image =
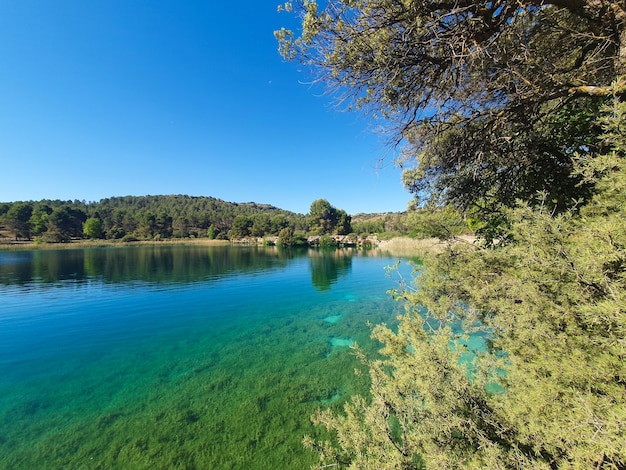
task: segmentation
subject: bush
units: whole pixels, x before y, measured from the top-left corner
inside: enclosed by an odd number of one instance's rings
[[[292,245],[293,243],[294,230],[290,227],[286,227],[282,229],[281,229],[279,233],[278,240],[279,245],[288,246]]]
[[[335,241],[331,236],[327,235],[322,235],[319,239],[319,244],[320,248],[328,248],[335,247],[338,245]]]

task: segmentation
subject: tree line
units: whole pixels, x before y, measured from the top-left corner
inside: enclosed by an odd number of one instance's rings
[[[0,203],[0,233],[15,240],[35,240],[56,243],[77,239],[101,239],[126,241],[198,238],[233,240],[248,238],[278,237],[281,244],[290,245],[304,244],[309,235],[344,235],[353,234],[363,237],[371,235],[387,236],[440,237],[467,232],[468,226],[458,213],[449,207],[432,211],[418,208],[405,213],[359,214],[352,216],[333,206],[325,199],[313,200],[308,214],[300,214],[280,209],[270,205],[254,203],[232,203],[209,197],[196,197],[180,195],[163,196],[131,196],[107,198],[97,202],[49,200]]]
[[[76,238],[98,238],[129,241],[138,240],[198,237],[227,238],[236,218],[245,218],[251,221],[250,228],[256,233],[274,233],[286,226],[303,227],[306,217],[267,205],[251,203],[242,204],[232,203],[209,197],[195,197],[179,195],[166,196],[132,196],[108,198],[97,202],[48,200],[6,203],[0,204],[0,220],[7,231],[17,239],[29,240],[36,238],[51,242],[61,242]]]
[[[133,241],[178,238],[199,238],[222,239],[278,235],[282,229],[289,227],[295,231],[308,231],[311,221],[309,217],[267,205],[254,203],[233,203],[210,197],[196,197],[181,195],[160,196],[132,196],[107,198],[97,202],[49,200],[6,203],[0,204],[0,220],[7,231],[17,239],[29,240],[36,238],[50,242],[62,242],[78,238],[88,238]],[[332,230],[335,226],[326,228]]]

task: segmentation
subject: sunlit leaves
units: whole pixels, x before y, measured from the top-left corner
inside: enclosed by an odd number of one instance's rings
[[[454,244],[444,253],[427,257],[416,281],[416,288],[397,291],[395,297],[407,305],[396,331],[380,324],[371,333],[382,345],[382,361],[359,355],[369,368],[372,383],[370,399],[355,398],[338,417],[325,411],[316,419],[338,436],[336,442],[322,444],[320,456],[325,466],[344,462],[354,468],[497,468],[501,469],[532,468],[623,468],[626,462],[626,298],[626,143],[623,132],[625,105],[616,101],[598,121],[603,124],[606,153],[595,159],[578,159],[576,170],[593,189],[589,201],[573,210],[557,214],[544,207],[521,203],[506,210],[508,241],[488,248],[469,244]],[[473,351],[473,360],[468,363],[467,334],[482,334],[487,347]]]
[[[326,84],[342,109],[361,109],[384,121],[390,143],[401,147],[403,167],[417,166],[419,171],[405,175],[407,186],[421,198],[442,198],[464,210],[487,198],[496,197],[502,205],[513,206],[517,197],[530,201],[538,190],[554,192],[546,202],[563,211],[572,206],[571,201],[587,196],[586,187],[577,188],[575,179],[570,181],[573,151],[597,155],[597,131],[583,115],[593,118],[598,105],[612,93],[611,83],[625,66],[619,47],[625,23],[617,17],[621,7],[610,1],[560,3],[556,6],[538,6],[533,2],[498,2],[469,0],[458,2],[367,0],[335,0],[322,3],[311,1],[293,2],[293,11],[302,17],[302,31],[299,35],[281,30],[276,33],[283,56],[312,66],[316,80]]]

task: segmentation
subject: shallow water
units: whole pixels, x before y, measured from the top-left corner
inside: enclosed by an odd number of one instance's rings
[[[355,342],[373,354],[378,346],[371,341],[366,323],[392,323],[400,307],[385,294],[396,282],[386,276],[384,268],[396,260],[354,250],[319,251],[250,247],[165,246],[0,253],[0,468],[306,468],[317,459],[300,444],[304,434],[319,436],[322,430],[312,427],[309,418],[319,406],[340,409],[351,394],[368,392],[367,374],[356,376],[353,369],[360,367],[349,346]]]

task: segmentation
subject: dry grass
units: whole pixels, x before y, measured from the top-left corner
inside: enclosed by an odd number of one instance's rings
[[[424,239],[416,239],[405,237],[399,237],[388,240],[381,241],[378,247],[379,250],[389,253],[393,256],[408,257],[422,257],[427,254],[432,253],[441,253],[451,243],[474,243],[476,237],[470,236],[460,236],[451,241],[434,238]]]
[[[37,243],[33,241],[16,241],[4,238],[0,240],[0,251],[28,250],[43,249],[65,249],[88,248],[114,247],[146,245],[162,246],[165,245],[197,245],[218,246],[231,244],[226,240],[194,239],[172,239],[165,241],[144,241],[126,242],[107,240],[73,240],[67,243],[47,243],[45,242]]]
[[[0,251],[44,249],[66,249],[112,247],[147,245],[161,246],[166,245],[193,245],[222,246],[232,244],[227,240],[212,240],[204,238],[194,239],[171,239],[163,241],[145,241],[125,242],[109,240],[74,240],[67,243],[37,243],[33,241],[21,241],[17,242],[9,238],[0,238]],[[460,236],[451,241],[443,241],[435,238],[423,239],[416,239],[405,237],[398,237],[387,240],[380,241],[378,249],[393,256],[404,257],[421,257],[429,253],[440,253],[451,243],[474,243],[475,237],[471,236]]]

